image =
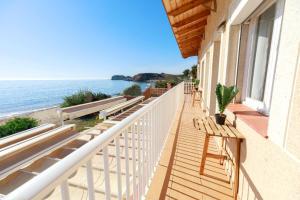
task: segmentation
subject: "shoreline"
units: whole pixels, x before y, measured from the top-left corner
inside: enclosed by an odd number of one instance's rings
[[[1,97],[0,99],[4,104],[2,108],[3,113],[0,114],[0,125],[3,121],[7,121],[9,119],[20,116],[27,116],[37,112],[42,112],[46,110],[50,110],[59,107],[63,100],[63,96],[72,95],[67,93],[62,95],[61,100],[57,101],[57,99],[52,103],[53,98],[58,95],[54,93],[45,93],[44,91],[50,88],[45,88],[45,90],[40,90],[40,86],[36,82],[43,82],[45,81],[44,86],[47,84],[47,81],[51,81],[51,84],[58,80],[1,80],[4,82],[17,82],[17,85],[10,86],[11,83],[5,85],[0,87],[0,91],[4,92],[9,91],[9,95]],[[120,85],[124,85],[122,82],[128,82],[133,84],[138,82],[132,81],[113,80],[107,79],[81,79],[79,80],[59,80],[62,81],[74,81],[79,83],[77,89],[74,89],[76,86],[72,88],[69,84],[64,85],[66,90],[73,89],[74,91],[74,93],[82,88],[84,88],[88,85],[90,90],[97,90],[97,88],[103,89],[103,93],[111,94],[109,95],[115,96],[122,92],[126,85],[131,85],[125,83],[124,88],[118,86],[120,81]],[[19,82],[26,81],[26,84],[33,82],[33,84],[38,92],[35,92],[32,97],[36,97],[38,94],[37,98],[42,97],[48,94],[49,98],[47,105],[39,105],[34,102],[30,102],[27,98],[27,103],[23,106],[18,99],[23,99],[23,96],[19,95],[19,90],[20,84]],[[140,84],[144,84],[144,87],[141,86],[143,91],[148,87],[149,87],[149,83],[143,82],[145,83],[137,83]],[[18,106],[13,106],[13,98],[16,98],[19,102]],[[111,88],[107,88],[106,81],[110,81],[115,83],[111,85]],[[52,88],[55,90],[62,85],[54,84]],[[9,99],[12,99],[10,104],[7,108],[5,105],[6,102],[9,102]],[[94,81],[91,83],[89,82],[87,83],[83,83],[87,81]],[[94,82],[95,81],[105,81],[104,83],[100,82]],[[33,90],[32,88],[27,91]],[[25,89],[27,90],[27,86]],[[23,85],[20,86],[23,87]]]
[[[58,108],[59,108],[59,104],[56,105],[44,107],[28,110],[21,111],[8,113],[6,114],[0,114],[0,124],[1,122],[1,121],[7,119],[7,118],[11,118],[23,115],[25,115],[35,112],[39,112],[51,109]]]

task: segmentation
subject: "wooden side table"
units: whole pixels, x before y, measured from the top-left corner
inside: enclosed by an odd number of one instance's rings
[[[240,150],[241,142],[245,139],[243,135],[236,129],[235,129],[227,120],[225,125],[220,125],[216,123],[214,117],[210,116],[202,119],[193,119],[194,121],[194,125],[201,133],[205,134],[205,138],[204,142],[203,153],[200,166],[200,174],[203,175],[204,173],[204,168],[207,156],[208,157],[210,157],[223,159],[227,156],[208,153],[208,146],[210,137],[220,137],[224,139],[231,139],[235,141],[236,145],[236,156],[234,164],[235,166],[234,190],[234,195],[235,199],[237,199],[238,187],[239,183],[239,179],[240,157]]]

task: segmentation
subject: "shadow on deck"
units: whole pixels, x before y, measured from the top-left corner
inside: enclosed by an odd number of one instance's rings
[[[220,200],[233,199],[233,191],[231,186],[225,173],[224,166],[220,165],[218,159],[208,158],[205,166],[204,175],[200,175],[199,170],[203,147],[204,140],[204,136],[199,133],[193,125],[193,118],[204,116],[204,115],[198,101],[193,108],[190,94],[185,96],[185,103],[181,115],[178,116],[177,123],[175,123],[167,142],[158,167],[147,195],[147,199],[166,199],[170,200],[183,199],[215,199]],[[209,147],[209,152],[214,153],[218,152],[217,147],[213,140],[210,140]]]

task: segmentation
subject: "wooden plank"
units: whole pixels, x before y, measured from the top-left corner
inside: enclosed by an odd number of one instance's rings
[[[207,20],[205,19],[203,19],[199,21],[198,22],[189,24],[180,28],[176,28],[178,29],[175,31],[174,30],[175,34],[179,34],[179,35],[188,33],[192,31],[201,30],[205,30],[205,25],[207,24]]]
[[[177,39],[179,44],[184,44],[188,42],[191,42],[200,43],[203,37],[202,35],[194,35],[196,36],[185,38],[179,38]]]
[[[223,128],[224,127],[220,125],[215,122],[214,117],[210,117],[211,120],[219,131],[222,136],[223,137],[228,138],[229,136]]]
[[[196,28],[185,33],[181,34],[176,34],[177,38],[183,37],[186,36],[197,35],[205,33],[205,28],[203,27],[199,28]]]
[[[192,32],[192,33],[177,37],[178,42],[179,41],[183,41],[188,40],[194,38],[199,38],[203,39],[203,33],[205,32],[201,31],[203,32],[197,31],[199,32]]]
[[[203,133],[207,133],[207,131],[204,126],[201,119],[198,119],[198,125],[200,129],[200,131],[205,132]]]
[[[187,11],[203,4],[205,4],[209,2],[211,2],[211,0],[194,0],[184,4],[177,8],[168,12],[168,15],[172,16],[176,16],[183,13]]]
[[[202,42],[202,37],[196,37],[192,38],[184,40],[178,41],[178,45],[181,46],[179,47],[191,44],[200,44],[201,40]]]
[[[179,45],[179,48],[185,49],[189,49],[190,47],[190,49],[195,48],[199,48],[200,46],[200,42],[198,43],[199,42],[195,43],[184,43],[183,45],[183,43]]]
[[[209,14],[210,16],[210,10],[204,10],[204,11],[197,13],[191,16],[177,22],[171,25],[176,28],[177,28],[188,24],[198,20],[202,18],[207,17]]]
[[[245,138],[237,129],[232,126],[228,126],[229,129],[233,131],[232,132],[236,135],[236,137],[240,139],[244,139]]]
[[[217,127],[216,127],[214,122],[212,121],[210,117],[207,117],[208,122],[214,133],[213,137],[214,136],[222,137],[221,133],[220,132]]]
[[[202,121],[207,131],[207,133],[215,134],[214,133],[214,132],[211,128],[207,120],[205,119],[203,120]]]
[[[198,55],[198,51],[196,49],[195,52],[183,53],[182,52],[182,57],[185,58],[187,58],[191,56],[197,56]]]
[[[230,130],[232,129],[228,129],[230,128],[226,125],[223,126],[223,127],[225,131],[228,135],[230,138],[236,138],[236,135]]]

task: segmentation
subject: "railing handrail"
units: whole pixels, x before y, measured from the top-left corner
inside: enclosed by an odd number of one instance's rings
[[[55,187],[61,183],[69,177],[81,166],[93,157],[98,152],[106,146],[123,130],[127,128],[147,112],[165,96],[177,89],[175,88],[181,87],[182,82],[170,90],[137,111],[106,131],[64,158],[47,169],[38,175],[16,189],[3,198],[6,200],[13,200],[18,199],[22,200],[33,199],[39,199],[43,198],[46,194],[50,193]]]

